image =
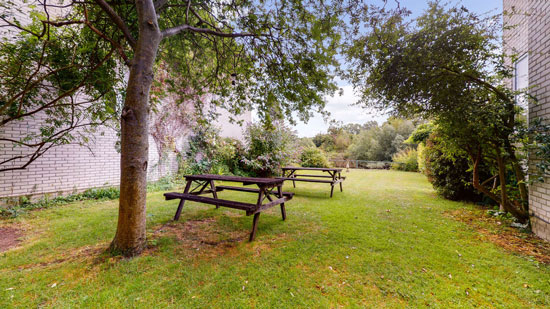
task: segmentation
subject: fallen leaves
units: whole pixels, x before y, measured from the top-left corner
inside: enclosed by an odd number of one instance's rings
[[[501,219],[489,215],[483,210],[474,210],[463,208],[446,213],[446,215],[464,223],[473,228],[481,234],[482,238],[491,242],[503,248],[508,251],[513,252],[532,257],[541,263],[550,264],[550,243],[546,242],[535,235],[531,233],[525,233],[502,222]]]

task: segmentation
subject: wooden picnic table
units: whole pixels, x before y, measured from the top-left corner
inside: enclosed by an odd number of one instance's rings
[[[260,212],[273,206],[280,205],[283,220],[286,220],[286,211],[284,203],[292,198],[294,193],[288,192],[283,192],[282,188],[284,181],[283,179],[246,177],[204,174],[204,175],[185,175],[186,185],[183,193],[175,192],[165,193],[164,195],[166,200],[181,199],[173,220],[179,220],[183,206],[186,200],[215,205],[217,209],[219,206],[237,209],[244,210],[247,216],[254,214],[252,230],[250,234],[249,241],[254,240],[257,228]],[[253,193],[259,194],[255,204],[217,198],[217,193],[224,190],[229,190]],[[256,185],[258,188],[251,188],[219,185],[215,186],[215,181],[235,182],[241,183],[245,186]],[[212,194],[213,197],[200,196],[204,194]],[[268,201],[264,203],[267,198]]]
[[[295,181],[311,182],[318,183],[331,183],[331,190],[330,197],[334,196],[333,195],[333,190],[335,185],[339,183],[341,192],[343,191],[342,182],[345,180],[346,176],[341,176],[342,168],[324,168],[302,167],[282,167],[283,177],[278,177],[278,179],[288,180],[293,182],[293,186],[296,188]],[[328,173],[330,175],[302,174],[297,174],[298,171],[319,171]],[[320,179],[314,179],[317,178],[330,178],[330,180]]]

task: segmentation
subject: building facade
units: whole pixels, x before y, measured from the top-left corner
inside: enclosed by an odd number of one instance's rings
[[[505,53],[510,56],[507,59],[509,65],[514,71],[514,76],[510,82],[510,87],[515,90],[527,89],[532,96],[536,98],[536,102],[522,103],[520,99],[518,104],[528,104],[527,115],[530,121],[540,118],[548,123],[550,119],[550,1],[524,0],[503,0],[504,19],[503,40]],[[544,182],[535,183],[530,186],[529,201],[532,228],[534,233],[546,240],[550,241],[550,176]],[[536,158],[530,156],[530,163],[536,162]]]
[[[120,153],[116,150],[119,137],[116,130],[104,125],[90,136],[90,142],[83,146],[76,144],[67,144],[50,149],[24,169],[0,172],[0,206],[17,201],[19,197],[36,198],[47,195],[51,197],[61,195],[79,192],[92,188],[118,186],[120,181]],[[159,115],[181,109],[189,109],[189,106],[176,106],[168,98],[161,106],[158,113],[151,114],[150,124],[148,172],[148,181],[154,181],[177,172],[178,168],[177,153],[172,149],[161,149],[159,141],[168,137],[176,143],[174,147],[180,153],[184,152],[187,140],[192,133],[188,120],[182,119],[177,131],[170,128],[159,131],[158,126],[163,122]],[[21,165],[21,160],[8,161],[12,158],[28,154],[30,150],[23,147],[15,147],[13,143],[6,141],[10,139],[17,140],[31,132],[37,132],[48,116],[41,112],[18,121],[12,121],[0,128],[0,162],[4,163],[1,168]],[[231,116],[225,109],[215,110],[219,115],[218,120],[213,125],[218,127],[221,136],[243,139],[243,127],[230,121]],[[0,12],[10,15],[23,25],[30,21],[31,3],[21,0],[15,0],[22,5],[7,12]],[[8,27],[0,27],[0,37],[9,40],[18,36],[18,32],[9,32]],[[235,118],[245,125],[251,121],[251,113],[247,112]],[[53,16],[63,14],[62,9],[53,6],[48,13]],[[172,110],[162,109],[171,105]]]
[[[91,188],[118,186],[120,181],[120,154],[117,150],[118,133],[113,129],[108,127],[101,127],[91,136],[91,140],[87,145],[69,144],[53,148],[40,157],[23,170],[15,170],[0,172],[0,206],[17,201],[20,196],[36,198],[46,195],[51,197],[79,192]],[[166,176],[172,175],[178,171],[177,153],[172,150],[161,150],[154,137],[149,135],[148,181],[154,181]],[[10,138],[17,139],[31,131],[37,130],[44,116],[39,116],[20,121],[14,122],[0,128],[0,138]],[[215,125],[220,131],[221,136],[243,139],[243,127],[229,121],[230,116],[227,111],[222,111]],[[25,153],[26,149],[14,146],[10,143],[0,141],[0,162]],[[185,149],[187,140],[192,133],[190,128],[185,128],[179,131],[175,138],[179,142],[178,149],[180,153]],[[251,113],[248,112],[238,117],[245,125],[251,121]]]

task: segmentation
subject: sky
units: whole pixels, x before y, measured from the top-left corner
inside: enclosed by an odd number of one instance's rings
[[[343,96],[336,95],[327,99],[327,104],[325,109],[332,114],[329,119],[340,121],[344,124],[351,123],[363,123],[374,120],[381,124],[388,118],[388,116],[376,110],[369,110],[353,105],[357,100],[357,96],[355,95],[351,86],[343,81],[339,81],[339,87],[343,89]],[[502,0],[463,0],[461,1],[451,1],[451,4],[456,3],[465,7],[470,10],[481,14],[486,13],[496,14],[502,12]],[[307,123],[299,122],[294,127],[299,137],[312,137],[321,132],[326,132],[329,125],[320,114],[315,114]],[[400,0],[401,7],[405,7],[411,11],[413,17],[421,14],[427,7],[427,0]],[[383,0],[376,0],[381,2]]]

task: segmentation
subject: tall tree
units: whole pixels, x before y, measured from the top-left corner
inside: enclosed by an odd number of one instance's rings
[[[362,94],[362,104],[392,111],[402,116],[420,116],[427,119],[434,119],[449,149],[467,154],[470,158],[473,171],[473,184],[475,188],[497,202],[522,222],[528,221],[528,196],[524,166],[517,148],[526,124],[520,115],[520,109],[515,103],[516,94],[506,87],[505,79],[511,77],[510,69],[504,65],[500,44],[500,25],[498,17],[482,17],[462,7],[447,7],[433,1],[426,12],[415,20],[410,20],[402,10],[393,11],[381,10],[377,17],[371,16],[365,20],[370,30],[354,42],[348,50],[349,59],[354,62],[348,76],[355,86]],[[492,165],[494,174],[488,179],[480,179],[479,167],[483,164]],[[491,185],[495,178],[500,185],[494,190]]]
[[[49,45],[54,31],[71,31],[90,42],[98,42],[92,51],[109,51],[105,55],[117,57],[105,67],[114,70],[125,65],[128,78],[125,84],[124,102],[120,112],[121,142],[121,171],[119,215],[116,235],[111,244],[111,249],[127,256],[138,255],[146,244],[146,193],[150,94],[155,68],[162,67],[171,73],[165,89],[195,99],[206,93],[212,94],[215,102],[237,113],[255,106],[260,116],[269,121],[271,117],[285,117],[292,121],[293,113],[305,121],[314,110],[322,111],[325,104],[324,97],[335,92],[336,88],[333,78],[340,38],[346,24],[343,20],[354,21],[362,12],[362,1],[302,1],[290,0],[256,1],[149,0],[121,1],[117,0],[69,1],[59,5],[42,0],[34,22],[27,26],[16,19],[17,13],[1,14],[2,28],[12,28],[39,43]],[[44,102],[23,99],[8,101],[3,107],[40,105]],[[84,54],[79,60],[90,64],[91,58]],[[14,9],[16,5],[11,2],[3,7]],[[90,86],[83,92],[90,96]],[[60,37],[61,42],[67,43],[65,37]],[[350,14],[346,20],[342,14]]]

